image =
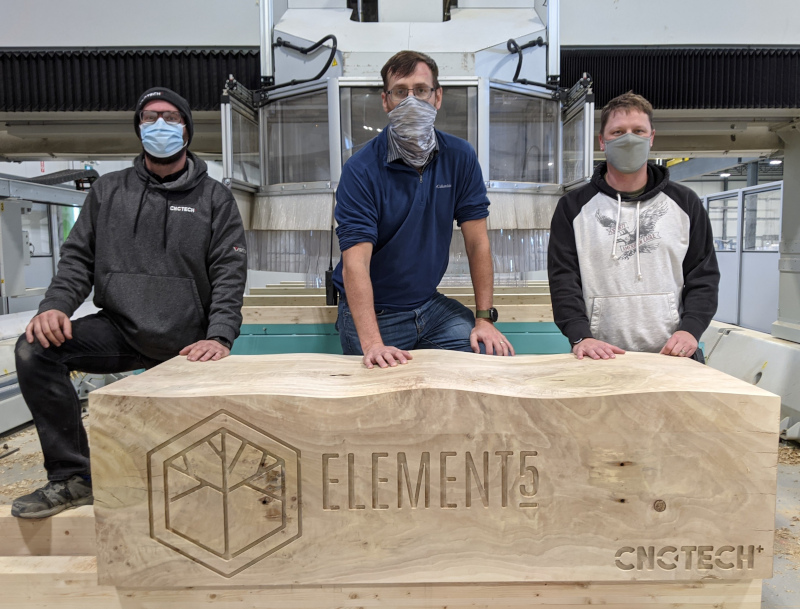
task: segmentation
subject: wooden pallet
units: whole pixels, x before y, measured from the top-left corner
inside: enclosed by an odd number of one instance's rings
[[[63,512],[49,519],[33,520],[20,519],[11,516],[11,506],[0,504],[0,556],[11,557],[34,556],[95,556],[96,551],[94,515],[92,506],[85,506]]]
[[[372,607],[398,607],[424,609],[489,607],[569,609],[590,604],[622,609],[673,609],[677,607],[712,607],[733,604],[740,609],[760,609],[762,580],[676,584],[672,582],[606,584],[602,583],[561,583],[497,585],[375,586],[318,587],[311,589],[266,588],[232,589],[217,588],[150,590],[98,585],[94,518],[91,506],[66,511],[49,519],[23,520],[10,517],[10,506],[0,507],[0,607],[19,609],[57,607],[61,609],[187,609],[210,606],[220,609],[295,609],[302,607],[325,609]]]
[[[489,607],[570,609],[590,604],[622,609],[640,608],[655,609],[726,606],[733,604],[740,609],[760,609],[762,580],[676,584],[672,582],[605,584],[601,583],[566,583],[499,585],[374,586],[320,587],[307,590],[280,588],[224,589],[219,588],[152,590],[118,588],[97,584],[96,550],[93,508],[89,506],[67,511],[46,520],[20,520],[10,516],[10,506],[0,506],[0,607],[19,609],[57,607],[64,609],[193,609],[210,605],[218,609],[261,609],[265,606],[276,609],[304,607],[319,609],[374,607],[398,607],[424,609]]]
[[[473,609],[477,607],[519,609],[534,607],[538,609],[576,609],[590,604],[617,609],[658,609],[732,607],[739,609],[761,609],[762,580],[718,582],[604,583],[406,586],[325,586],[309,588],[203,588],[162,590],[117,588],[97,583],[96,559],[92,557],[46,557],[0,558],[0,606],[16,609],[196,609],[201,606],[222,609],[363,609],[369,608],[440,609]]]

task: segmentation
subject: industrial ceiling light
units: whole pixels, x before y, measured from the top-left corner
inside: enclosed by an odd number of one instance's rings
[[[778,159],[771,159],[769,162],[770,165],[778,165],[782,164],[782,160]]]
[[[727,178],[731,176],[731,174],[726,172],[722,172],[724,173],[720,173],[719,176],[721,178]]]

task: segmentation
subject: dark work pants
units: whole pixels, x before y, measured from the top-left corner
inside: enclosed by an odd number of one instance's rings
[[[23,334],[17,342],[15,351],[18,380],[22,394],[33,416],[43,452],[48,479],[54,481],[65,480],[76,474],[87,476],[90,472],[87,435],[82,421],[80,401],[70,379],[70,372],[75,371],[98,374],[108,374],[153,367],[160,362],[142,355],[131,347],[107,317],[100,313],[72,321],[72,339],[67,340],[59,347],[51,346],[46,349],[36,340],[30,345]]]

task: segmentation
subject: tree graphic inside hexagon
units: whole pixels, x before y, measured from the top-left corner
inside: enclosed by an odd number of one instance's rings
[[[301,533],[300,451],[269,433],[225,410],[220,410],[147,452],[150,537],[169,548],[227,578],[233,576],[300,537]]]
[[[220,429],[164,462],[167,492],[168,529],[180,535],[222,558],[234,557],[250,544],[260,541],[284,527],[285,481],[284,462],[226,429]]]

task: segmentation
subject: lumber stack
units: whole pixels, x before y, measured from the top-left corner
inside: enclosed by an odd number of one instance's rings
[[[59,599],[69,592],[80,607],[192,607],[215,603],[219,607],[356,607],[372,604],[413,607],[609,605],[619,607],[760,606],[761,578],[771,577],[779,398],[692,361],[634,352],[608,362],[581,361],[562,355],[499,359],[450,352],[421,351],[410,364],[389,370],[365,370],[358,358],[326,355],[235,356],[212,364],[191,364],[180,358],[91,394],[93,473],[96,493],[97,557],[29,557],[0,560],[0,587],[21,608],[37,594]]]
[[[244,325],[275,324],[334,324],[337,317],[337,307],[325,305],[325,288],[307,288],[302,285],[282,282],[282,285],[270,285],[260,288],[252,288],[249,295],[244,295],[243,320]],[[518,287],[498,286],[494,288],[494,306],[498,309],[501,323],[553,323],[553,316],[548,281],[537,281]],[[448,297],[453,298],[471,308],[475,307],[474,291],[471,286],[440,287],[439,291]]]
[[[254,287],[250,289],[250,295],[325,295],[325,288],[282,286],[267,286],[265,287]],[[546,283],[542,285],[532,285],[520,287],[495,286],[493,292],[496,295],[509,294],[544,294],[549,293],[549,285]],[[438,290],[443,294],[449,296],[463,294],[474,294],[474,289],[470,286],[460,286],[458,287],[443,287]]]
[[[125,589],[97,584],[96,558],[90,557],[31,557],[12,559],[0,557],[0,606],[18,609],[34,608],[83,609],[196,609],[200,607],[219,609],[362,609],[366,607],[396,607],[466,609],[482,607],[565,609],[594,604],[620,609],[669,609],[691,607],[701,608],[734,606],[738,609],[759,609],[761,605],[761,581],[693,582],[677,582],[668,584],[642,583],[594,583],[566,584],[395,586],[327,586],[308,588],[271,588]]]
[[[242,306],[243,324],[334,324],[337,318],[338,310],[336,306],[312,305],[303,306],[275,305],[248,305]],[[551,304],[510,304],[497,306],[502,322],[553,322],[552,308]]]
[[[325,294],[265,294],[244,296],[244,306],[320,306],[325,305]],[[550,304],[550,293],[502,293],[494,295],[493,303],[497,307],[503,305],[536,304]],[[475,296],[471,293],[451,293],[445,295],[473,309],[475,305]]]
[[[11,517],[11,505],[0,505],[0,557],[91,556],[96,555],[95,524],[92,506],[85,506],[63,512],[55,517],[39,520],[28,520]]]

